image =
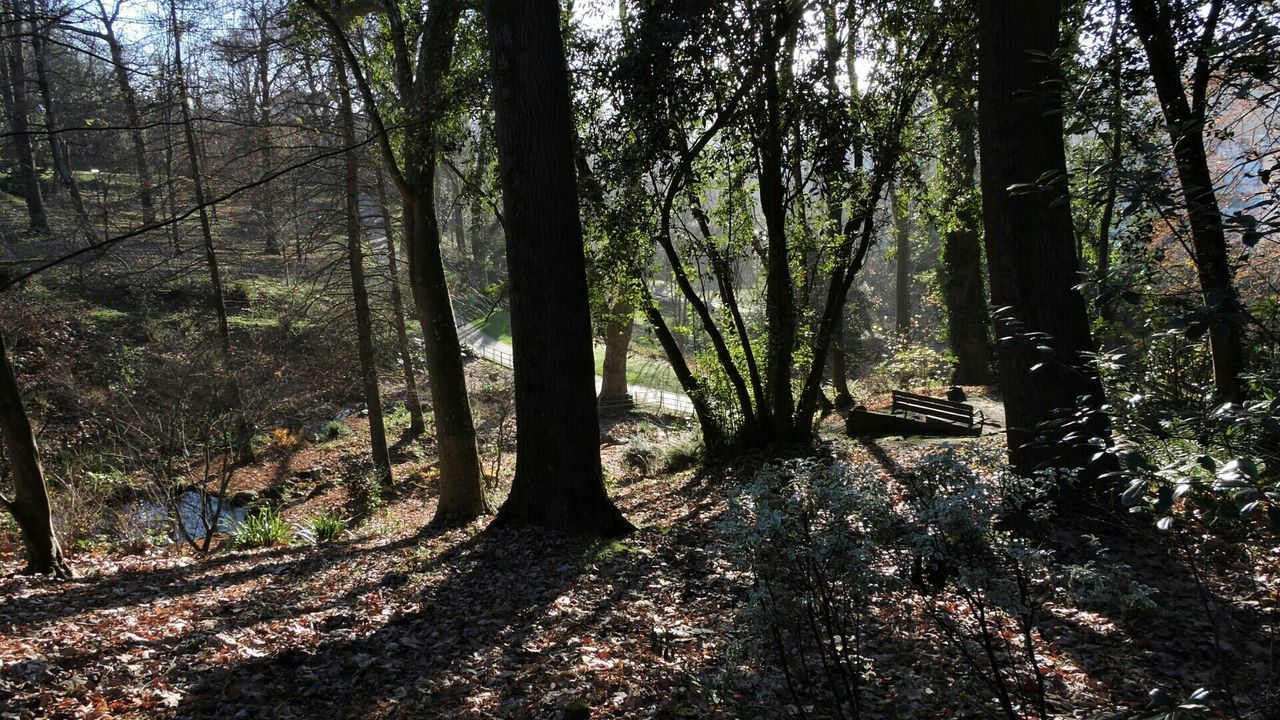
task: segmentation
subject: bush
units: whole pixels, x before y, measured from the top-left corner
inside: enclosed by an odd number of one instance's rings
[[[376,466],[369,458],[357,454],[343,457],[344,469],[343,479],[347,486],[353,510],[359,516],[366,516],[385,505],[383,480]]]
[[[1054,588],[1049,571],[1052,552],[1039,548],[1034,541],[1001,529],[1001,525],[1015,519],[1048,520],[1053,510],[1046,499],[1060,479],[1052,471],[1030,481],[1018,477],[975,444],[970,458],[962,457],[955,447],[920,459],[909,496],[906,535],[913,554],[912,580],[925,598],[927,611],[971,676],[989,690],[1006,718],[1048,717],[1044,667],[1040,665],[1037,626]]]
[[[921,458],[915,474],[905,479],[907,495],[891,497],[877,465],[846,467],[819,459],[792,460],[768,464],[732,496],[720,528],[727,545],[726,557],[739,563],[753,580],[743,618],[756,648],[773,657],[779,673],[772,681],[773,691],[798,708],[827,706],[834,717],[859,717],[871,647],[884,650],[873,602],[909,591],[908,577],[917,590],[917,601],[945,638],[955,660],[989,693],[990,713],[1012,719],[1049,716],[1037,626],[1054,585],[1048,572],[1050,553],[1000,528],[1009,515],[1030,513],[1034,518],[1048,517],[1043,483],[1020,480],[975,446],[969,458],[953,450]],[[909,557],[911,572],[900,572]]]
[[[321,432],[321,437],[326,440],[335,440],[350,432],[346,424],[338,420],[331,420],[326,424]]]
[[[887,357],[875,366],[862,381],[867,391],[873,394],[883,394],[895,389],[914,388],[923,385],[939,385],[948,381],[952,371],[952,361],[944,354],[928,346],[894,338],[889,344]]]
[[[697,466],[705,460],[706,452],[700,432],[692,432],[685,435],[670,445],[663,458],[662,466],[666,473],[677,473]]]
[[[232,547],[245,549],[290,544],[294,534],[276,509],[266,509],[257,515],[248,517],[233,531],[230,541]]]
[[[785,692],[795,706],[831,705],[835,716],[857,715],[862,693],[864,620],[868,614],[868,599],[875,593],[901,584],[895,576],[878,570],[876,559],[888,534],[891,512],[883,484],[871,466],[852,473],[843,467],[805,458],[766,465],[732,500],[721,527],[732,557],[745,566],[755,580],[744,616],[759,646],[770,649],[785,677]]]
[[[314,544],[325,544],[339,539],[347,531],[348,520],[335,512],[327,510],[318,515],[305,518],[297,530],[297,535],[303,539]]]
[[[630,469],[642,477],[647,476],[656,466],[660,453],[659,448],[655,443],[649,428],[640,428],[627,439],[624,445],[623,458],[625,465]]]
[[[1119,440],[1112,447],[1122,467],[1111,475],[1123,489],[1121,501],[1131,512],[1150,516],[1161,530],[1170,530],[1183,514],[1199,508],[1214,525],[1258,521],[1280,535],[1280,411],[1280,376],[1249,376],[1250,398],[1246,403],[1219,405],[1212,400],[1210,387],[1190,381],[1177,349],[1185,347],[1181,335],[1169,332],[1153,341],[1156,350],[1137,358],[1115,353],[1101,358],[1099,364],[1111,396],[1122,398],[1109,407]]]
[[[273,445],[285,451],[290,451],[297,447],[301,440],[297,434],[287,428],[280,427],[271,431],[269,435],[269,444]]]

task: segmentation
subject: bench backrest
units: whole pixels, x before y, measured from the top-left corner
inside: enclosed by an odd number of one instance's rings
[[[928,417],[962,424],[966,426],[972,426],[974,421],[974,408],[970,405],[903,391],[893,390],[892,395],[892,409],[916,413]]]

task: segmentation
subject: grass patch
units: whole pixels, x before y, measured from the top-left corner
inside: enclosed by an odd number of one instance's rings
[[[230,539],[230,546],[239,549],[247,549],[291,544],[293,537],[292,530],[276,509],[269,509],[254,517],[248,517],[236,529]]]
[[[473,321],[472,325],[486,335],[505,343],[510,344],[512,340],[511,329],[511,318],[508,310],[498,308],[485,319]]]
[[[232,328],[252,330],[276,327],[279,319],[275,316],[228,315],[227,320],[228,326]]]
[[[129,313],[111,308],[97,306],[86,310],[83,314],[84,319],[95,324],[115,324],[129,321],[133,318]]]
[[[627,363],[627,384],[678,392],[683,391],[674,372],[666,360],[644,355],[630,354]],[[603,345],[598,344],[593,347],[596,375],[602,375],[605,349]]]

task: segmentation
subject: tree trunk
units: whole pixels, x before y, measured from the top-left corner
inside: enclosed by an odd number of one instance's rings
[[[161,67],[163,79],[161,87],[160,110],[160,119],[162,124],[163,152],[164,197],[161,199],[162,209],[167,205],[168,216],[174,219],[177,215],[177,194],[174,164],[175,154],[175,142],[172,131],[172,124],[175,101],[175,95],[169,63],[169,58],[165,57]],[[167,227],[172,255],[175,259],[181,255],[181,230],[178,222],[172,222]]]
[[[838,315],[831,345],[831,379],[835,395],[833,405],[838,408],[846,408],[854,403],[848,385],[844,339],[846,333],[844,303],[836,311]],[[833,98],[840,96],[838,75],[841,44],[838,33],[837,3],[833,0],[821,3],[824,22],[825,58],[824,79],[827,92]],[[837,241],[844,223],[844,196],[833,191],[829,179],[824,177],[824,196],[827,206],[827,222],[828,242],[834,245]],[[856,33],[850,31],[848,44],[851,97],[858,93],[854,44]],[[843,165],[845,149],[836,143],[828,143],[825,149],[829,155],[822,160],[833,169]]]
[[[980,201],[974,179],[977,166],[975,139],[977,130],[973,104],[973,58],[966,52],[960,66],[950,73],[938,99],[943,107],[946,137],[943,161],[940,166],[944,212],[950,212],[951,216],[942,235],[941,262],[941,287],[946,313],[948,342],[957,362],[952,382],[961,385],[986,385],[992,381],[987,303],[982,273]]]
[[[474,425],[467,395],[465,370],[442,259],[434,191],[442,85],[450,69],[459,18],[463,8],[461,2],[442,0],[430,3],[419,27],[417,59],[410,59],[408,28],[396,5],[386,8],[396,58],[394,80],[400,104],[411,120],[404,129],[402,161],[398,160],[387,137],[377,101],[367,79],[355,65],[352,69],[359,84],[366,111],[379,137],[378,147],[401,192],[410,280],[421,325],[437,436],[440,476],[440,496],[433,522],[468,522],[488,510],[483,491]],[[349,63],[359,63],[340,22],[317,0],[303,0],[322,19]]]
[[[149,224],[155,221],[151,173],[146,154],[146,145],[142,121],[135,93],[123,55],[123,48],[114,31],[114,18],[106,14],[105,8],[101,8],[103,13],[101,17],[117,83],[125,109],[137,178],[139,201],[142,211],[144,224]],[[180,78],[179,82],[185,86],[185,79]],[[184,115],[189,115],[189,110],[184,110]]]
[[[258,90],[257,102],[259,133],[259,177],[265,177],[272,171],[271,86],[270,47],[272,40],[269,30],[270,17],[266,3],[251,11],[259,33],[255,56]],[[270,184],[257,187],[252,196],[254,208],[262,219],[262,227],[266,235],[264,254],[281,255],[281,246],[279,242],[272,199],[269,195]],[[350,101],[350,93],[348,89],[346,101]]]
[[[425,431],[425,423],[416,381],[411,351],[406,328],[404,305],[400,284],[397,243],[391,219],[391,215],[381,165],[375,164],[375,175],[380,208],[387,241],[388,262],[394,326],[406,388],[406,407],[410,415],[410,425],[408,431],[411,436],[417,436]]]
[[[792,373],[797,327],[797,317],[785,220],[785,195],[782,165],[783,142],[781,120],[782,91],[779,85],[779,62],[789,62],[790,58],[781,54],[776,25],[771,22],[764,39],[766,58],[764,85],[764,134],[759,140],[760,169],[759,190],[761,206],[765,219],[767,241],[766,264],[765,312],[768,335],[765,381],[766,402],[760,408],[767,409],[767,417],[760,418],[761,425],[768,427],[773,439],[792,439],[794,432]]]
[[[47,216],[40,188],[29,124],[29,106],[27,96],[25,62],[22,39],[24,31],[18,0],[7,0],[4,6],[7,41],[4,47],[6,79],[4,97],[10,121],[10,128],[18,163],[17,185],[27,207],[30,230],[46,235],[49,231]]]
[[[454,173],[450,173],[449,189],[451,194],[450,207],[450,218],[449,223],[456,250],[461,258],[465,257],[468,249],[467,244],[462,191],[462,178]]]
[[[26,574],[52,574],[60,578],[69,578],[74,575],[65,560],[53,525],[47,488],[43,474],[38,448],[30,423],[23,407],[14,371],[8,357],[8,348],[3,332],[0,330],[0,432],[3,436],[4,447],[13,477],[15,492],[13,499],[0,497],[0,502],[14,517],[21,530],[27,554]]]
[[[252,429],[245,413],[240,385],[235,370],[220,266],[215,248],[200,166],[197,141],[190,110],[181,50],[182,31],[177,19],[176,0],[170,0],[170,17],[174,43],[174,71],[184,133],[190,164],[191,177],[200,223],[211,287],[212,302],[217,322],[222,359],[223,371],[227,374],[231,408],[237,417],[236,457],[239,463],[253,462]]]
[[[667,325],[659,307],[654,301],[647,287],[642,286],[644,312],[656,337],[663,349],[678,381],[694,407],[694,414],[699,423],[705,450],[710,454],[714,454],[726,446],[727,435],[720,418],[714,411],[708,401],[707,393],[689,368],[677,341]]]
[[[480,465],[473,420],[467,394],[464,365],[441,255],[439,228],[437,224],[431,178],[419,176],[414,184],[422,190],[405,201],[405,222],[411,283],[424,339],[424,349],[440,459],[440,499],[434,521],[449,523],[469,521],[488,510],[481,486]],[[434,175],[434,165],[427,164],[422,171],[423,176]]]
[[[345,147],[344,164],[345,207],[348,261],[353,294],[361,379],[368,415],[372,459],[382,483],[389,487],[392,480],[372,333],[372,320],[365,278],[359,210],[359,186],[355,123],[345,65],[340,53],[336,53],[334,61],[334,73],[337,83]]]
[[[910,340],[911,328],[911,248],[910,243],[911,227],[910,204],[905,196],[905,192],[900,186],[894,196],[895,281],[895,330],[900,340],[905,341]]]
[[[484,282],[488,283],[488,255],[486,246],[487,234],[484,229],[485,223],[481,193],[477,190],[471,199],[470,206],[470,243],[472,271]],[[489,162],[489,151],[482,122],[478,135],[474,152],[475,158],[474,181],[477,188],[484,188]]]
[[[1094,279],[1097,286],[1095,305],[1100,317],[1107,322],[1115,320],[1117,307],[1115,293],[1110,289],[1111,235],[1114,213],[1118,198],[1118,190],[1123,148],[1123,101],[1124,95],[1122,46],[1119,34],[1122,16],[1119,0],[1117,0],[1109,42],[1111,95],[1109,99],[1108,138],[1109,149],[1107,162],[1106,189],[1094,250],[1095,260]]]
[[[557,0],[489,0],[487,15],[499,164],[502,179],[515,370],[517,462],[511,493],[498,513],[499,522],[536,525],[604,536],[620,535],[633,529],[606,495],[601,468],[589,310],[582,235],[574,170],[573,129],[567,70]]]
[[[1240,402],[1245,395],[1240,376],[1245,367],[1243,312],[1229,259],[1221,212],[1204,144],[1205,106],[1208,78],[1209,49],[1214,45],[1214,33],[1221,4],[1220,0],[1210,3],[1206,32],[1198,52],[1191,103],[1187,98],[1177,57],[1169,5],[1151,0],[1129,0],[1130,15],[1143,45],[1165,119],[1176,163],[1177,172],[1190,224],[1195,263],[1204,302],[1213,319],[1208,334],[1213,366],[1215,392],[1221,402]]]
[[[436,141],[434,104],[442,81],[449,71],[460,10],[456,3],[434,2],[427,11],[421,52],[431,54],[420,58],[419,76],[409,84],[416,88],[418,107],[411,107],[420,121],[406,131],[404,150],[404,178],[408,193],[404,199],[404,222],[411,284],[422,331],[440,461],[440,497],[433,523],[468,522],[488,510],[481,484],[481,473],[473,419],[468,399],[464,365],[441,253],[441,238],[435,202]]]
[[[1028,3],[1017,0],[981,0],[979,7],[979,132],[982,152],[981,179],[986,248],[993,306],[1000,308],[996,331],[1002,339],[999,350],[999,380],[1006,411],[1010,457],[1018,471],[1028,473],[1044,463],[1083,468],[1089,446],[1065,447],[1065,440],[1041,424],[1077,407],[1077,398],[1088,396],[1087,405],[1096,406],[1102,403],[1102,388],[1084,356],[1092,347],[1085,300],[1073,287],[1079,282],[1068,191],[1057,67],[1045,61],[1059,48],[1059,0]],[[1031,446],[1039,434],[1046,439]]]
[[[627,378],[627,357],[634,324],[633,319],[634,309],[629,299],[620,296],[611,306],[606,320],[605,339],[605,352],[603,364],[602,383],[599,398],[600,404],[630,401]]]
[[[77,217],[85,231],[92,235],[91,222],[68,158],[65,145],[58,136],[59,125],[49,76],[46,37],[47,27],[43,29],[36,26],[34,18],[38,17],[36,0],[32,0],[27,4],[33,18],[31,37],[37,83],[44,111],[46,133],[54,166],[56,180],[67,193]]]
[[[830,366],[832,383],[835,395],[831,402],[837,408],[845,408],[852,405],[853,399],[848,385],[846,359],[843,339],[844,331],[842,318],[840,322],[841,327],[836,330],[837,335],[832,341]]]

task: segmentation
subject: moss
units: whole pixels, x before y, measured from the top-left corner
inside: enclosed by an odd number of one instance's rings
[[[83,313],[83,316],[87,321],[98,324],[112,324],[125,322],[134,318],[130,313],[110,308],[98,306],[90,308]]]

